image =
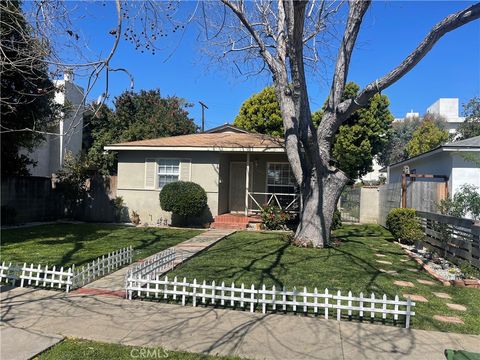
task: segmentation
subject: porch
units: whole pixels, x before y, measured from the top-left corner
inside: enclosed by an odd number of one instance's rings
[[[300,199],[286,154],[279,154],[246,152],[241,154],[229,153],[222,153],[219,161],[218,206],[218,214],[215,218],[214,227],[219,225],[240,228],[247,227],[249,223],[260,223],[259,216],[263,206],[268,205],[276,206],[287,212],[298,213],[300,205]]]

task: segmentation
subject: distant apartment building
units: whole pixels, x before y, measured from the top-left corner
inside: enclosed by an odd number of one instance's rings
[[[65,110],[56,127],[49,132],[53,134],[46,135],[44,141],[30,153],[22,151],[23,153],[36,162],[36,166],[30,166],[29,171],[32,176],[50,177],[63,167],[66,153],[71,153],[78,156],[82,148],[83,119],[84,109],[83,102],[84,94],[84,90],[73,82],[73,77],[71,73],[65,73],[63,80],[52,80],[58,90],[55,95],[55,102],[64,106]]]

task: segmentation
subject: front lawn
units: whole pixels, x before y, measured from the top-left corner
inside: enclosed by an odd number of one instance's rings
[[[341,245],[337,247],[321,249],[298,248],[289,244],[285,235],[276,233],[238,232],[216,244],[205,252],[181,265],[167,275],[182,278],[222,282],[250,285],[285,286],[289,288],[305,286],[312,290],[316,286],[319,290],[326,288],[332,291],[341,290],[345,292],[351,291],[357,295],[361,292],[381,295],[385,294],[392,298],[396,295],[413,294],[424,296],[429,302],[417,302],[412,324],[412,328],[480,334],[480,289],[445,287],[423,271],[415,272],[420,266],[409,258],[397,244],[392,242],[391,234],[378,225],[350,225],[336,231],[335,236],[341,239]],[[455,316],[461,318],[466,324],[449,324],[432,319],[434,315]],[[466,312],[448,309],[447,303],[461,304],[467,307]],[[404,287],[393,284],[397,279],[413,283],[415,287]],[[446,292],[452,299],[437,298],[432,292]],[[417,280],[435,281],[433,285],[423,284]],[[396,274],[389,274],[381,271],[396,271]],[[385,265],[376,261],[392,262]]]
[[[131,245],[134,249],[134,260],[141,259],[175,245],[201,233],[202,230],[154,228],[141,228],[102,224],[52,224],[26,228],[1,230],[1,248],[0,257],[2,261],[10,262],[29,263],[48,265],[70,266],[74,264],[77,266],[93,260],[102,255]]]
[[[112,344],[86,340],[78,339],[66,339],[36,358],[42,360],[62,360],[66,359],[73,360],[109,360],[113,359],[118,360],[145,359],[193,360],[212,360],[216,359],[221,360],[236,360],[241,358],[234,356],[209,356],[209,355],[175,351],[171,351],[158,347],[125,346],[118,344]]]

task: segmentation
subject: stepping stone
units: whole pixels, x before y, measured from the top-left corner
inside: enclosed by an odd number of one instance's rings
[[[464,324],[464,321],[461,319],[457,317],[450,316],[434,315],[433,318],[438,321],[450,323],[460,324]]]
[[[428,280],[417,279],[418,282],[425,285],[435,285],[436,283],[432,281]]]
[[[398,272],[393,270],[391,270],[379,269],[380,272],[385,273],[392,275],[398,275]]]
[[[398,286],[408,287],[412,287],[416,286],[411,282],[405,281],[394,281],[394,284]]]
[[[376,253],[375,256],[380,257],[384,257],[387,255]]]
[[[380,260],[376,260],[376,262],[383,264],[387,264],[391,265],[393,263],[389,261]]]
[[[447,299],[451,299],[451,296],[449,294],[442,292],[433,292],[433,294],[437,297]]]
[[[403,297],[406,298],[410,297],[411,299],[412,300],[416,302],[428,302],[428,301],[424,296],[412,294],[403,294]]]
[[[408,271],[417,273],[421,270],[418,269],[412,268],[407,268]]]
[[[399,261],[404,262],[406,262],[410,260],[408,259],[402,259]]]
[[[465,311],[468,309],[464,306],[459,304],[447,303],[447,307],[453,310],[461,311]]]

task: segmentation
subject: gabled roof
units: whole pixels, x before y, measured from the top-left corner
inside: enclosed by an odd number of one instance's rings
[[[250,132],[246,130],[232,125],[228,123],[226,123],[224,124],[219,126],[205,131],[205,133],[214,133],[227,132],[244,133],[248,133]]]
[[[228,151],[261,152],[285,152],[283,139],[265,135],[253,133],[219,132],[217,133],[201,133],[160,138],[120,143],[105,146],[105,150],[162,150],[173,151],[177,150],[192,151],[215,151],[224,152]]]
[[[447,143],[429,151],[410,158],[390,165],[388,166],[392,167],[396,167],[401,166],[413,160],[417,160],[419,159],[428,157],[441,152],[466,152],[464,151],[473,152],[480,152],[480,136],[467,139],[448,143]],[[386,167],[379,170],[382,171],[386,171]]]

